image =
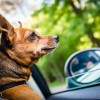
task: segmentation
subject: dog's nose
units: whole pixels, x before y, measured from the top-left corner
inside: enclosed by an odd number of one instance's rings
[[[59,42],[59,37],[57,36],[53,36],[53,38],[57,41],[55,42]]]

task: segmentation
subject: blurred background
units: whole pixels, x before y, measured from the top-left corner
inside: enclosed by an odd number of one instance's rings
[[[52,53],[45,56],[41,59],[39,61],[37,64],[48,84],[51,88],[57,86],[65,84],[65,79],[64,66],[67,59],[70,55],[76,51],[81,50],[87,48],[96,47],[100,47],[100,0],[0,0],[0,13],[5,16],[14,27],[19,27],[18,21],[22,22],[23,27],[27,27],[31,28],[36,29],[40,32],[41,35],[57,35],[60,37],[60,41],[58,46],[56,50]]]

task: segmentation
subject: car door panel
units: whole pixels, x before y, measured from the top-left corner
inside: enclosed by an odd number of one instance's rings
[[[51,95],[47,100],[100,100],[100,85],[92,87],[90,87],[76,90],[68,91],[64,92]]]

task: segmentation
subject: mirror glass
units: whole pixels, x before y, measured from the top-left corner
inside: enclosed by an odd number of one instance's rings
[[[70,72],[73,77],[74,75],[74,78],[77,82],[82,83],[88,83],[95,82],[99,80],[100,82],[100,51],[88,51],[81,53],[76,56],[71,60],[70,64],[69,68],[70,66]]]

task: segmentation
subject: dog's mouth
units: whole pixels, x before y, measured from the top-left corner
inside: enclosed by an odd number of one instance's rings
[[[54,48],[43,48],[42,50],[48,53],[49,52],[53,51],[56,47],[52,47]]]

